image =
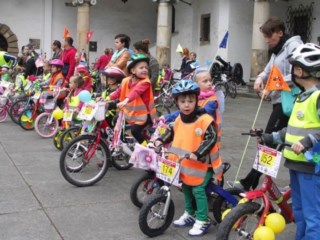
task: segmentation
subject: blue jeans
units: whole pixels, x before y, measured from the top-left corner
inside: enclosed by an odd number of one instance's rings
[[[320,176],[300,172],[292,170],[290,170],[290,178],[292,194],[293,211],[295,218],[295,222],[297,227],[295,240],[316,240],[320,239],[320,180]]]

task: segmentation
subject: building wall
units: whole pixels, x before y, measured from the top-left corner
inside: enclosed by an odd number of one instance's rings
[[[71,2],[71,0],[12,0],[1,3],[0,14],[0,23],[7,24],[17,36],[19,48],[28,43],[30,38],[41,39],[41,49],[46,52],[48,57],[52,57],[50,48],[52,41],[56,39],[62,41],[64,27],[68,27],[76,45],[76,39],[75,39],[77,28],[77,7],[66,7],[64,2]],[[90,61],[92,61],[97,57],[102,54],[105,47],[114,47],[114,36],[119,33],[124,33],[130,36],[132,44],[137,41],[148,37],[154,45],[156,38],[157,14],[157,4],[149,0],[139,0],[140,5],[136,4],[134,0],[130,0],[125,4],[119,0],[98,0],[96,5],[90,8],[90,30],[94,32],[91,41],[97,41],[97,52],[90,52]]]

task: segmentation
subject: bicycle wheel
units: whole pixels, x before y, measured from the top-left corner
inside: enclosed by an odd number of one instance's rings
[[[25,130],[33,130],[34,128],[35,119],[33,117],[32,119],[32,114],[33,110],[31,109],[24,109],[19,117],[19,125]]]
[[[147,171],[134,182],[130,190],[130,198],[133,204],[139,208],[141,208],[144,203],[148,197],[153,196],[151,195],[157,193],[161,186],[163,186],[163,182],[159,179],[155,180],[156,179],[155,172],[149,171]]]
[[[64,178],[70,183],[76,186],[81,187],[90,186],[96,183],[102,179],[106,173],[108,169],[108,161],[110,161],[110,153],[108,148],[105,143],[101,140],[97,145],[96,141],[96,137],[93,135],[82,135],[72,140],[72,141],[65,147],[60,156],[60,170]],[[87,155],[92,155],[92,156],[89,160]]]
[[[19,124],[19,117],[24,109],[26,109],[27,100],[25,99],[21,99],[12,103],[12,104],[9,109],[9,116],[14,123]]]
[[[61,151],[62,150],[61,145],[61,137],[65,130],[66,129],[59,129],[53,137],[53,143],[56,148],[57,149]]]
[[[253,202],[249,202],[240,204],[233,208],[226,216],[219,226],[217,234],[216,239],[223,240],[249,239],[253,239],[253,234],[257,227],[258,227],[258,223],[260,218],[259,214],[257,212],[260,208],[260,204]]]
[[[241,64],[239,63],[235,63],[232,69],[232,73],[231,71],[232,77],[237,84],[241,84],[243,80],[243,69]]]
[[[0,122],[2,122],[6,121],[8,114],[6,107],[7,106],[4,106],[0,107]]]
[[[168,108],[163,104],[157,104],[156,106],[156,110],[157,114],[159,117],[168,113],[170,113],[170,109]]]
[[[212,210],[213,208],[213,215],[216,221],[219,223],[222,221],[222,213],[227,209],[233,208],[232,204],[225,199],[225,198],[220,195],[213,201]],[[235,188],[231,188],[229,189],[225,189],[225,191],[229,192],[229,193],[237,199],[238,199],[238,201],[242,198],[240,195],[243,191],[240,190]]]
[[[127,170],[131,168],[133,164],[129,163],[130,155],[128,155],[122,151],[120,151],[116,156],[112,156],[111,161],[113,166],[118,170]]]
[[[215,87],[216,91],[222,91],[224,95],[224,97],[227,97],[227,88],[224,82],[217,82],[219,83],[215,84]]]
[[[169,205],[166,217],[163,213],[167,197],[160,193],[150,197],[143,205],[140,211],[139,216],[139,226],[141,231],[146,235],[150,237],[154,237],[162,234],[171,224],[173,220],[175,209],[174,203],[171,198]]]
[[[75,126],[68,129],[63,132],[60,138],[60,145],[61,151],[66,146],[75,138],[79,135],[81,131],[81,127],[79,126]]]
[[[49,138],[54,136],[58,130],[59,126],[59,121],[53,118],[51,113],[45,112],[43,113],[42,113],[38,116],[37,117],[35,121],[35,130],[38,134],[40,136],[44,138]],[[51,117],[52,117],[51,122],[49,122]]]
[[[228,81],[228,96],[229,94],[231,98],[235,98],[237,95],[237,84],[233,81]]]
[[[171,92],[172,92],[172,84],[168,82],[166,82],[161,86],[160,93],[159,103],[163,104],[165,107],[170,109],[174,104],[174,100],[173,100]]]

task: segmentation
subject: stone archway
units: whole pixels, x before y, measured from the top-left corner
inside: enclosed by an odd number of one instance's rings
[[[0,50],[5,51],[14,55],[16,55],[19,53],[18,44],[18,40],[16,36],[6,24],[1,24],[0,22]]]

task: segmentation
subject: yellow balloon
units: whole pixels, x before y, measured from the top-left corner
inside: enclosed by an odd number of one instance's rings
[[[59,108],[56,108],[52,113],[52,115],[54,119],[59,120],[63,118],[63,114],[65,114],[62,112],[64,111]]]
[[[275,234],[271,228],[265,226],[261,226],[257,228],[254,233],[253,238],[255,240],[275,240]]]
[[[222,219],[223,220],[227,214],[232,210],[230,209],[226,209],[222,214],[221,220]]]
[[[273,230],[274,233],[277,234],[281,233],[285,228],[286,226],[286,222],[284,218],[281,214],[277,213],[270,213],[266,218],[265,225]]]

